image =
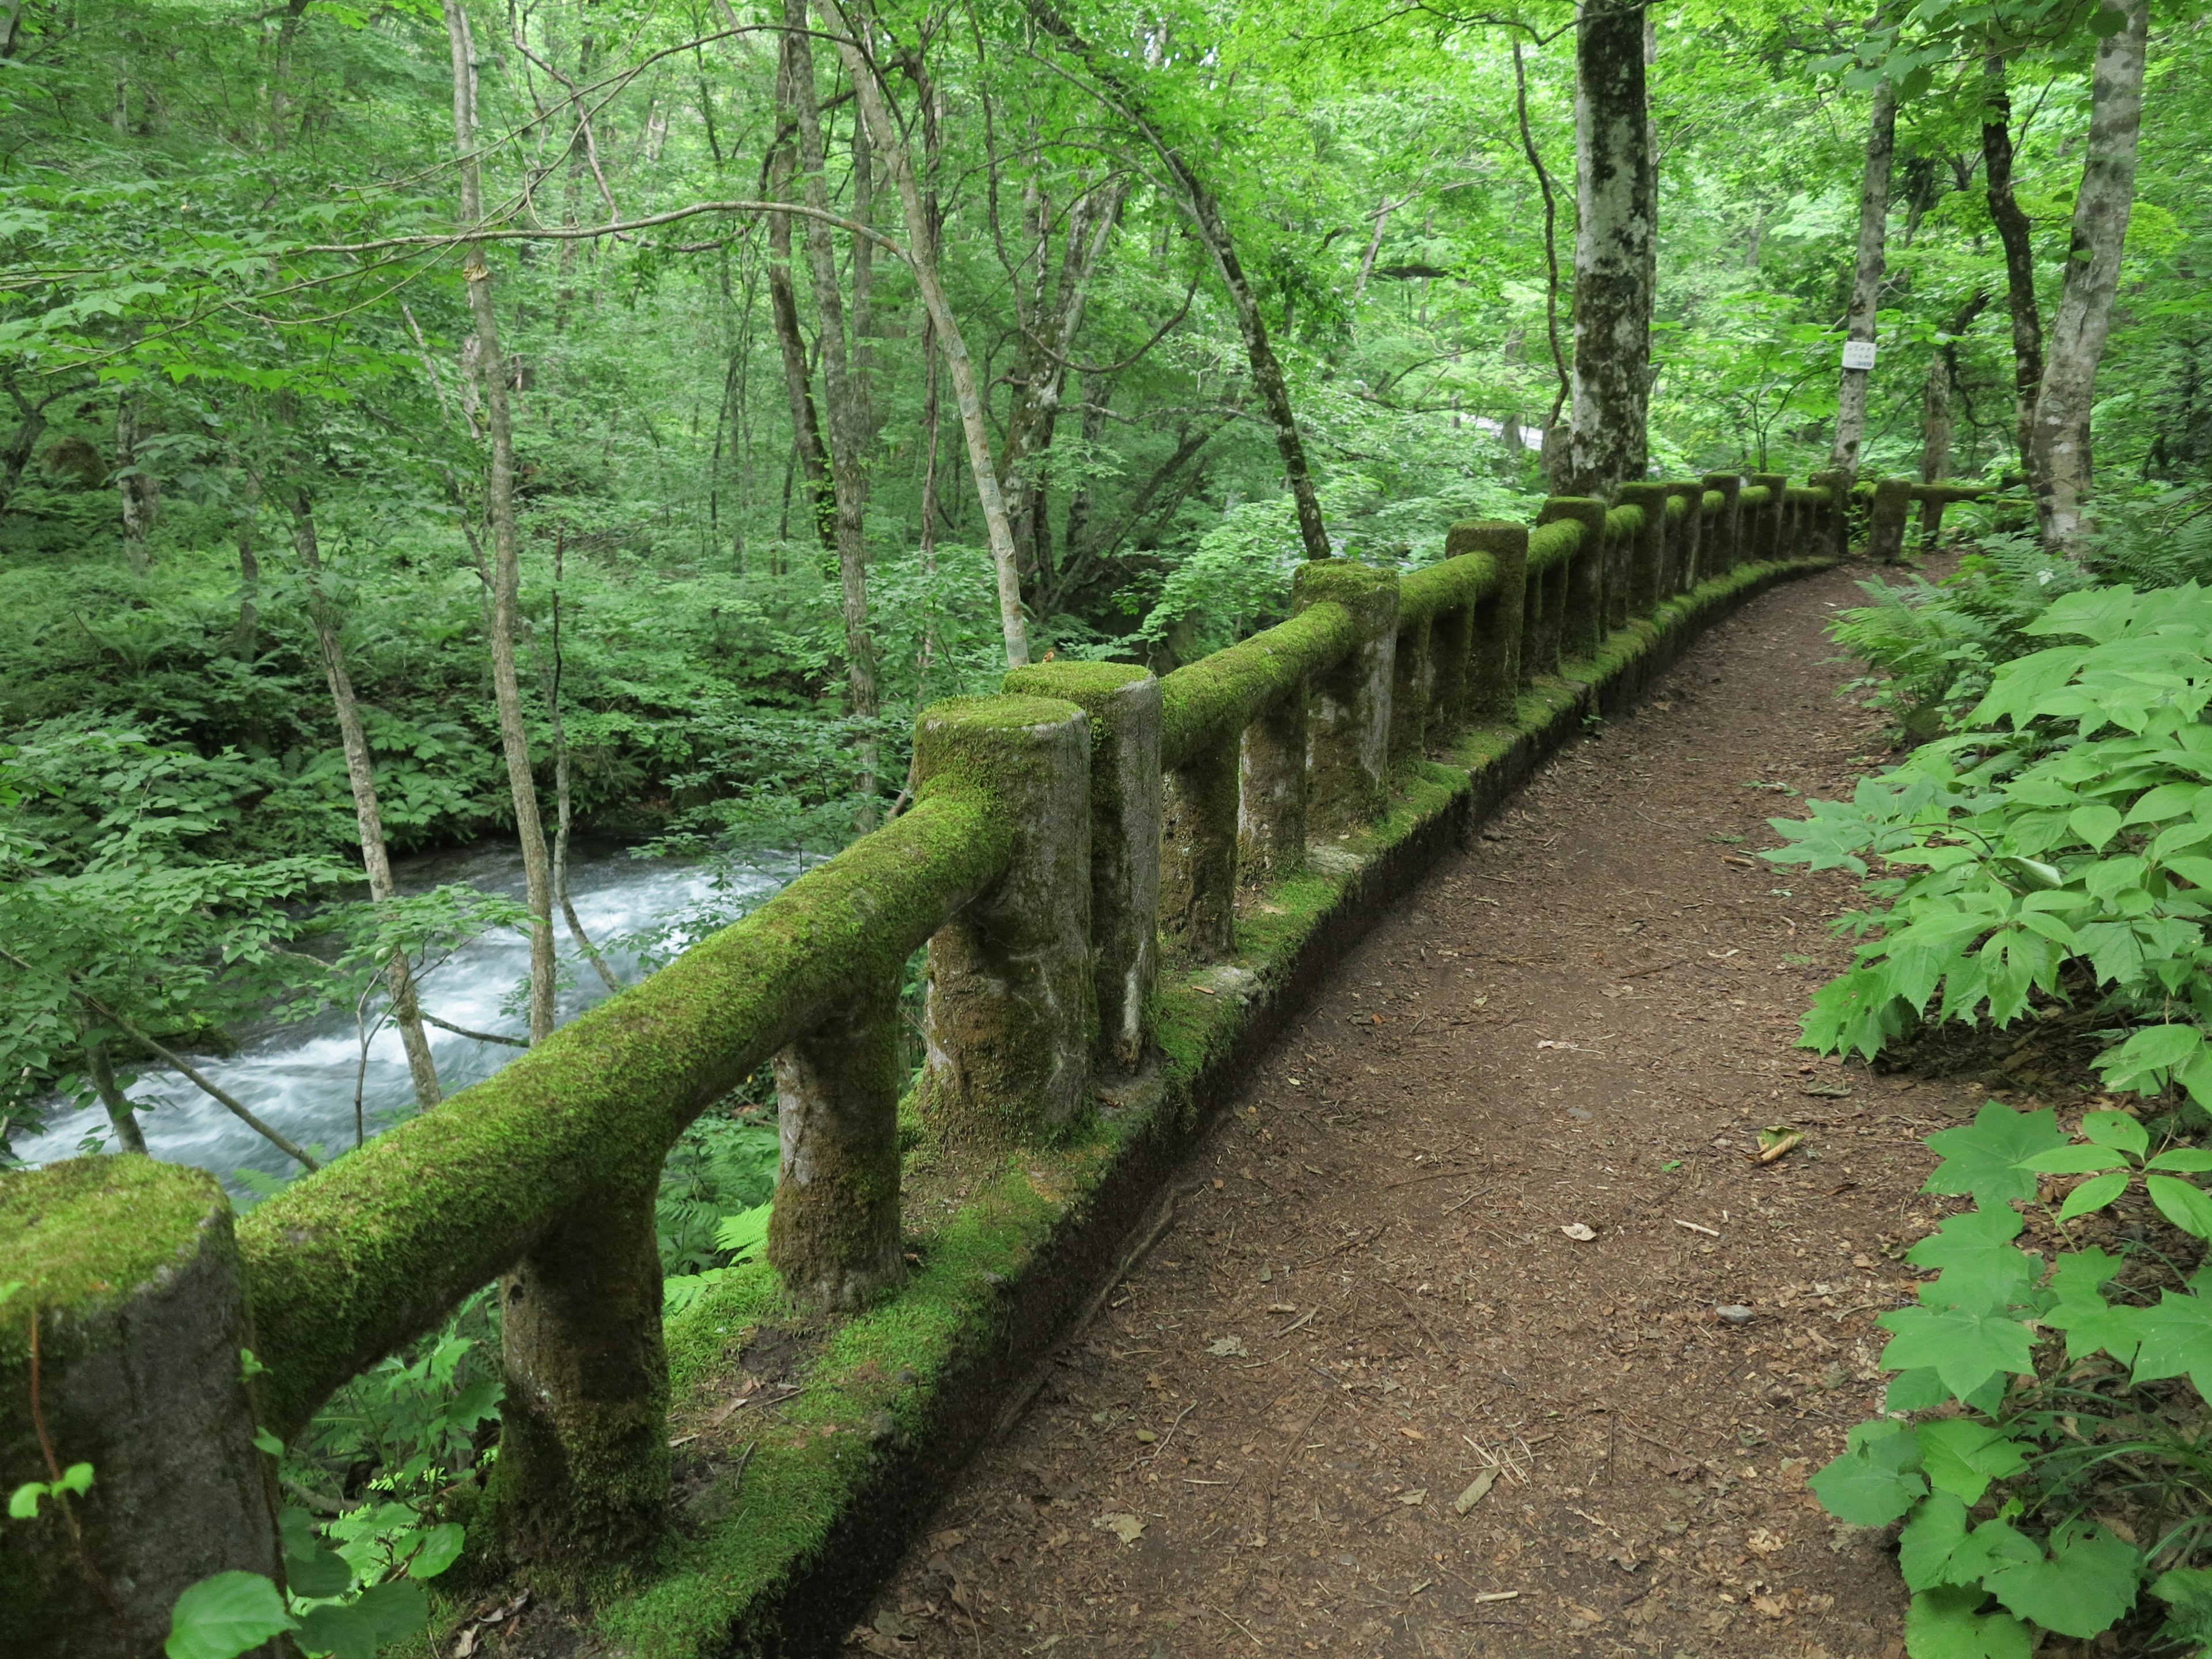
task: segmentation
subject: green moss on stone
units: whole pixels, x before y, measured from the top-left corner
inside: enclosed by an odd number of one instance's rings
[[[1261,707],[1306,677],[1345,656],[1356,642],[1352,613],[1343,604],[1330,602],[1313,605],[1286,622],[1163,677],[1162,765],[1171,770],[1205,747],[1231,738],[1249,723]],[[1364,572],[1364,567],[1346,566],[1346,571]]]

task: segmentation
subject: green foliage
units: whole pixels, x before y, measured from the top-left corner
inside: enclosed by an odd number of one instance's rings
[[[2205,889],[2212,886],[2212,729],[2201,718],[2212,692],[2212,593],[2191,584],[2140,595],[2128,587],[2082,589],[2063,596],[2024,629],[2033,638],[2087,641],[2047,647],[2002,665],[1975,712],[1977,728],[1924,746],[1889,774],[1863,781],[1850,803],[1811,801],[1809,819],[1770,821],[1790,845],[1763,857],[1869,875],[1873,863],[1894,872],[1868,882],[1873,903],[1839,925],[1863,936],[1853,969],[1820,990],[1804,1024],[1808,1046],[1873,1054],[1920,1018],[2011,1023],[2030,1012],[2032,994],[2067,999],[2090,987],[2119,1018],[2145,1021],[2097,1061],[2111,1086],[2153,1093],[2177,1083],[2201,1102],[2212,1099],[2212,1061],[2201,1030],[2212,1016]]]
[[[2088,1174],[2119,1183],[2093,1203],[2076,1204],[2086,1182],[2055,1212],[2060,1225],[2141,1182],[2170,1223],[2197,1240],[2212,1239],[2212,1202],[2190,1176],[2212,1168],[2212,1151],[2160,1146],[2136,1118],[2113,1110],[2087,1115],[2078,1139],[2058,1133],[2050,1112],[2024,1115],[1991,1102],[1972,1125],[1929,1137],[1944,1158],[1927,1190],[1972,1193],[1977,1208],[1947,1220],[1906,1259],[1938,1274],[1920,1285],[1918,1304],[1881,1316],[1892,1334],[1881,1363],[1896,1371],[1891,1411],[1942,1410],[1914,1424],[1890,1415],[1854,1427],[1845,1453],[1810,1478],[1815,1495],[1839,1519],[1869,1527],[1901,1520],[1899,1568],[1914,1598],[1906,1635],[1914,1659],[1958,1653],[2027,1653],[2039,1631],[2085,1639],[2110,1628],[2133,1608],[2144,1582],[2168,1607],[2166,1636],[2203,1643],[2211,1570],[2194,1564],[2212,1545],[2207,1462],[2196,1444],[2205,1399],[2212,1396],[2212,1285],[2201,1272],[2182,1283],[2148,1253],[2139,1261],[2094,1249],[2069,1249],[2049,1259],[2017,1243],[2024,1224],[2011,1202],[2034,1200],[2036,1175]],[[2118,1490],[2159,1519],[2163,1535],[2132,1544],[2083,1514],[2101,1492]],[[2168,1409],[2156,1386],[2185,1376],[2191,1392]],[[2166,1277],[2153,1302],[2142,1266]]]

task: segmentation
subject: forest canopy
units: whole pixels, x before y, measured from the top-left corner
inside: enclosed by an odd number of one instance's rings
[[[2192,500],[2212,460],[2208,191],[2207,28],[2190,12],[2075,0],[1929,4],[1861,17],[1785,3],[1474,11],[1379,1],[1136,9],[1096,3],[665,4],[21,0],[0,11],[0,929],[15,953],[1,1110],[23,1123],[56,1085],[96,1091],[109,1062],[301,989],[301,917],[366,883],[371,913],[331,950],[382,986],[431,1103],[407,965],[465,922],[452,906],[400,915],[391,855],[494,836],[521,842],[538,957],[531,1034],[551,1028],[552,943],[572,829],[672,847],[832,849],[901,806],[913,712],[1047,652],[1174,665],[1280,618],[1302,556],[1417,564],[1440,556],[1447,526],[1655,472],[1821,470],[2017,483],[2060,548],[2100,502]],[[1601,67],[1644,113],[1607,141],[1575,98]],[[1872,372],[1838,370],[1845,339],[1877,344]]]

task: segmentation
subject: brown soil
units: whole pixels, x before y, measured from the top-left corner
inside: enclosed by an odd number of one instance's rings
[[[1849,673],[1820,630],[1852,580],[1842,570],[1770,592],[1698,646],[1645,708],[1563,756],[1463,854],[1449,857],[1344,961],[1193,1155],[1170,1227],[1054,1362],[1026,1416],[971,1467],[853,1639],[878,1652],[913,1656],[1361,1654],[1872,1659],[1899,1654],[1905,1595],[1881,1536],[1835,1525],[1802,1483],[1879,1405],[1877,1313],[1910,1294],[1893,1253],[1930,1226],[1921,1136],[1972,1112],[1985,1085],[1871,1075],[1793,1047],[1807,997],[1846,957],[1822,924],[1853,898],[1853,884],[1755,860],[1796,796],[1848,791],[1880,722],[1835,693]],[[1805,1142],[1767,1167],[1747,1159],[1761,1127],[1802,1128]],[[1493,1470],[1496,1482],[1462,1514],[1455,1503]]]

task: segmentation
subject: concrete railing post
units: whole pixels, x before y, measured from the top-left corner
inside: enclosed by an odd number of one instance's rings
[[[1102,663],[1052,663],[1013,669],[1004,678],[1006,690],[1062,698],[1083,708],[1091,723],[1091,947],[1097,1030],[1092,1063],[1102,1074],[1128,1074],[1143,1066],[1152,1043],[1151,1009],[1158,966],[1163,810],[1162,692],[1158,678],[1134,665]]]
[[[1662,597],[1671,597],[1695,587],[1703,578],[1700,573],[1705,518],[1703,509],[1704,485],[1700,483],[1678,483],[1668,486],[1668,495],[1681,500],[1684,509],[1669,532],[1661,586]]]
[[[1699,575],[1702,580],[1727,572],[1746,560],[1745,532],[1741,499],[1745,479],[1738,473],[1706,474],[1703,481],[1706,489],[1720,491],[1724,501],[1714,520],[1706,526],[1705,534],[1712,548],[1712,556],[1707,559],[1701,551]]]
[[[1158,927],[1163,949],[1178,962],[1201,963],[1222,959],[1233,951],[1239,817],[1239,743],[1233,738],[1210,743],[1165,775],[1159,845]]]
[[[599,1191],[547,1228],[501,1282],[503,1396],[500,1450],[489,1483],[501,1551],[572,1588],[594,1571],[637,1559],[659,1536],[665,1522],[671,1477],[665,1425],[669,1391],[661,1321],[664,1291],[655,1227],[659,1167],[611,1174]]]
[[[1820,547],[1815,550],[1824,551],[1829,556],[1842,557],[1846,549],[1846,506],[1850,479],[1847,472],[1832,470],[1810,474],[1808,481],[1814,489],[1826,491],[1827,500],[1814,508],[1815,533]]]
[[[1395,647],[1388,763],[1393,766],[1424,750],[1434,678],[1431,653],[1434,618],[1426,617],[1399,629]]]
[[[1910,480],[1899,477],[1882,477],[1875,483],[1869,522],[1868,554],[1875,562],[1893,563],[1902,560],[1912,485]]]
[[[1091,891],[1091,737],[1087,715],[1072,702],[1029,696],[950,699],[924,710],[917,720],[915,765],[919,787],[943,775],[988,795],[1011,844],[1006,872],[932,936],[928,947],[921,1110],[942,1134],[955,1143],[1005,1145],[1049,1136],[1077,1116],[1088,1097],[1094,1005],[1089,945]]]
[[[1340,836],[1373,820],[1385,807],[1396,640],[1397,576],[1393,570],[1338,561],[1302,564],[1294,580],[1294,611],[1328,600],[1343,605],[1353,617],[1358,643],[1343,660],[1313,678],[1309,690],[1307,722],[1307,819],[1310,836]]]
[[[1622,503],[1639,509],[1644,521],[1631,545],[1624,606],[1613,626],[1624,625],[1630,615],[1647,616],[1662,598],[1667,562],[1668,486],[1661,483],[1638,483],[1624,485],[1620,492]]]
[[[1767,501],[1757,514],[1755,524],[1748,527],[1748,561],[1765,563],[1781,556],[1781,541],[1786,503],[1787,475],[1769,472],[1750,475],[1749,486],[1767,490]]]
[[[257,1417],[242,1371],[241,1350],[252,1346],[229,1204],[214,1177],[194,1169],[123,1154],[76,1158],[0,1178],[0,1280],[21,1285],[0,1308],[0,1491],[51,1478],[46,1447],[60,1467],[90,1464],[93,1484],[80,1497],[42,1499],[35,1518],[0,1521],[0,1653],[88,1659],[137,1659],[160,1650],[178,1595],[202,1577],[234,1569],[281,1577],[272,1464],[253,1444]],[[32,1415],[32,1328],[37,1322],[39,1422]]]
[[[1561,520],[1574,520],[1583,527],[1581,541],[1567,562],[1564,609],[1559,622],[1559,655],[1563,661],[1589,654],[1596,649],[1602,635],[1602,599],[1601,575],[1605,556],[1607,505],[1593,498],[1555,497],[1547,500],[1538,515],[1538,527]]]
[[[859,991],[848,1005],[778,1054],[775,1062],[781,1155],[769,1237],[769,1255],[792,1297],[808,1307],[836,1310],[856,1310],[902,1278],[897,1104],[904,1079],[899,1061],[899,983],[889,978]]]
[[[1476,604],[1461,604],[1442,611],[1432,619],[1429,643],[1429,696],[1426,729],[1437,740],[1448,738],[1466,720],[1477,608]]]
[[[1487,551],[1495,563],[1496,580],[1488,597],[1475,605],[1462,720],[1492,720],[1510,716],[1522,678],[1521,659],[1525,625],[1526,575],[1528,531],[1525,526],[1498,521],[1479,521],[1455,526],[1447,536],[1447,556]]]
[[[1307,687],[1301,682],[1263,707],[1242,735],[1240,753],[1237,857],[1239,879],[1248,885],[1264,886],[1289,877],[1304,864],[1307,829]]]

